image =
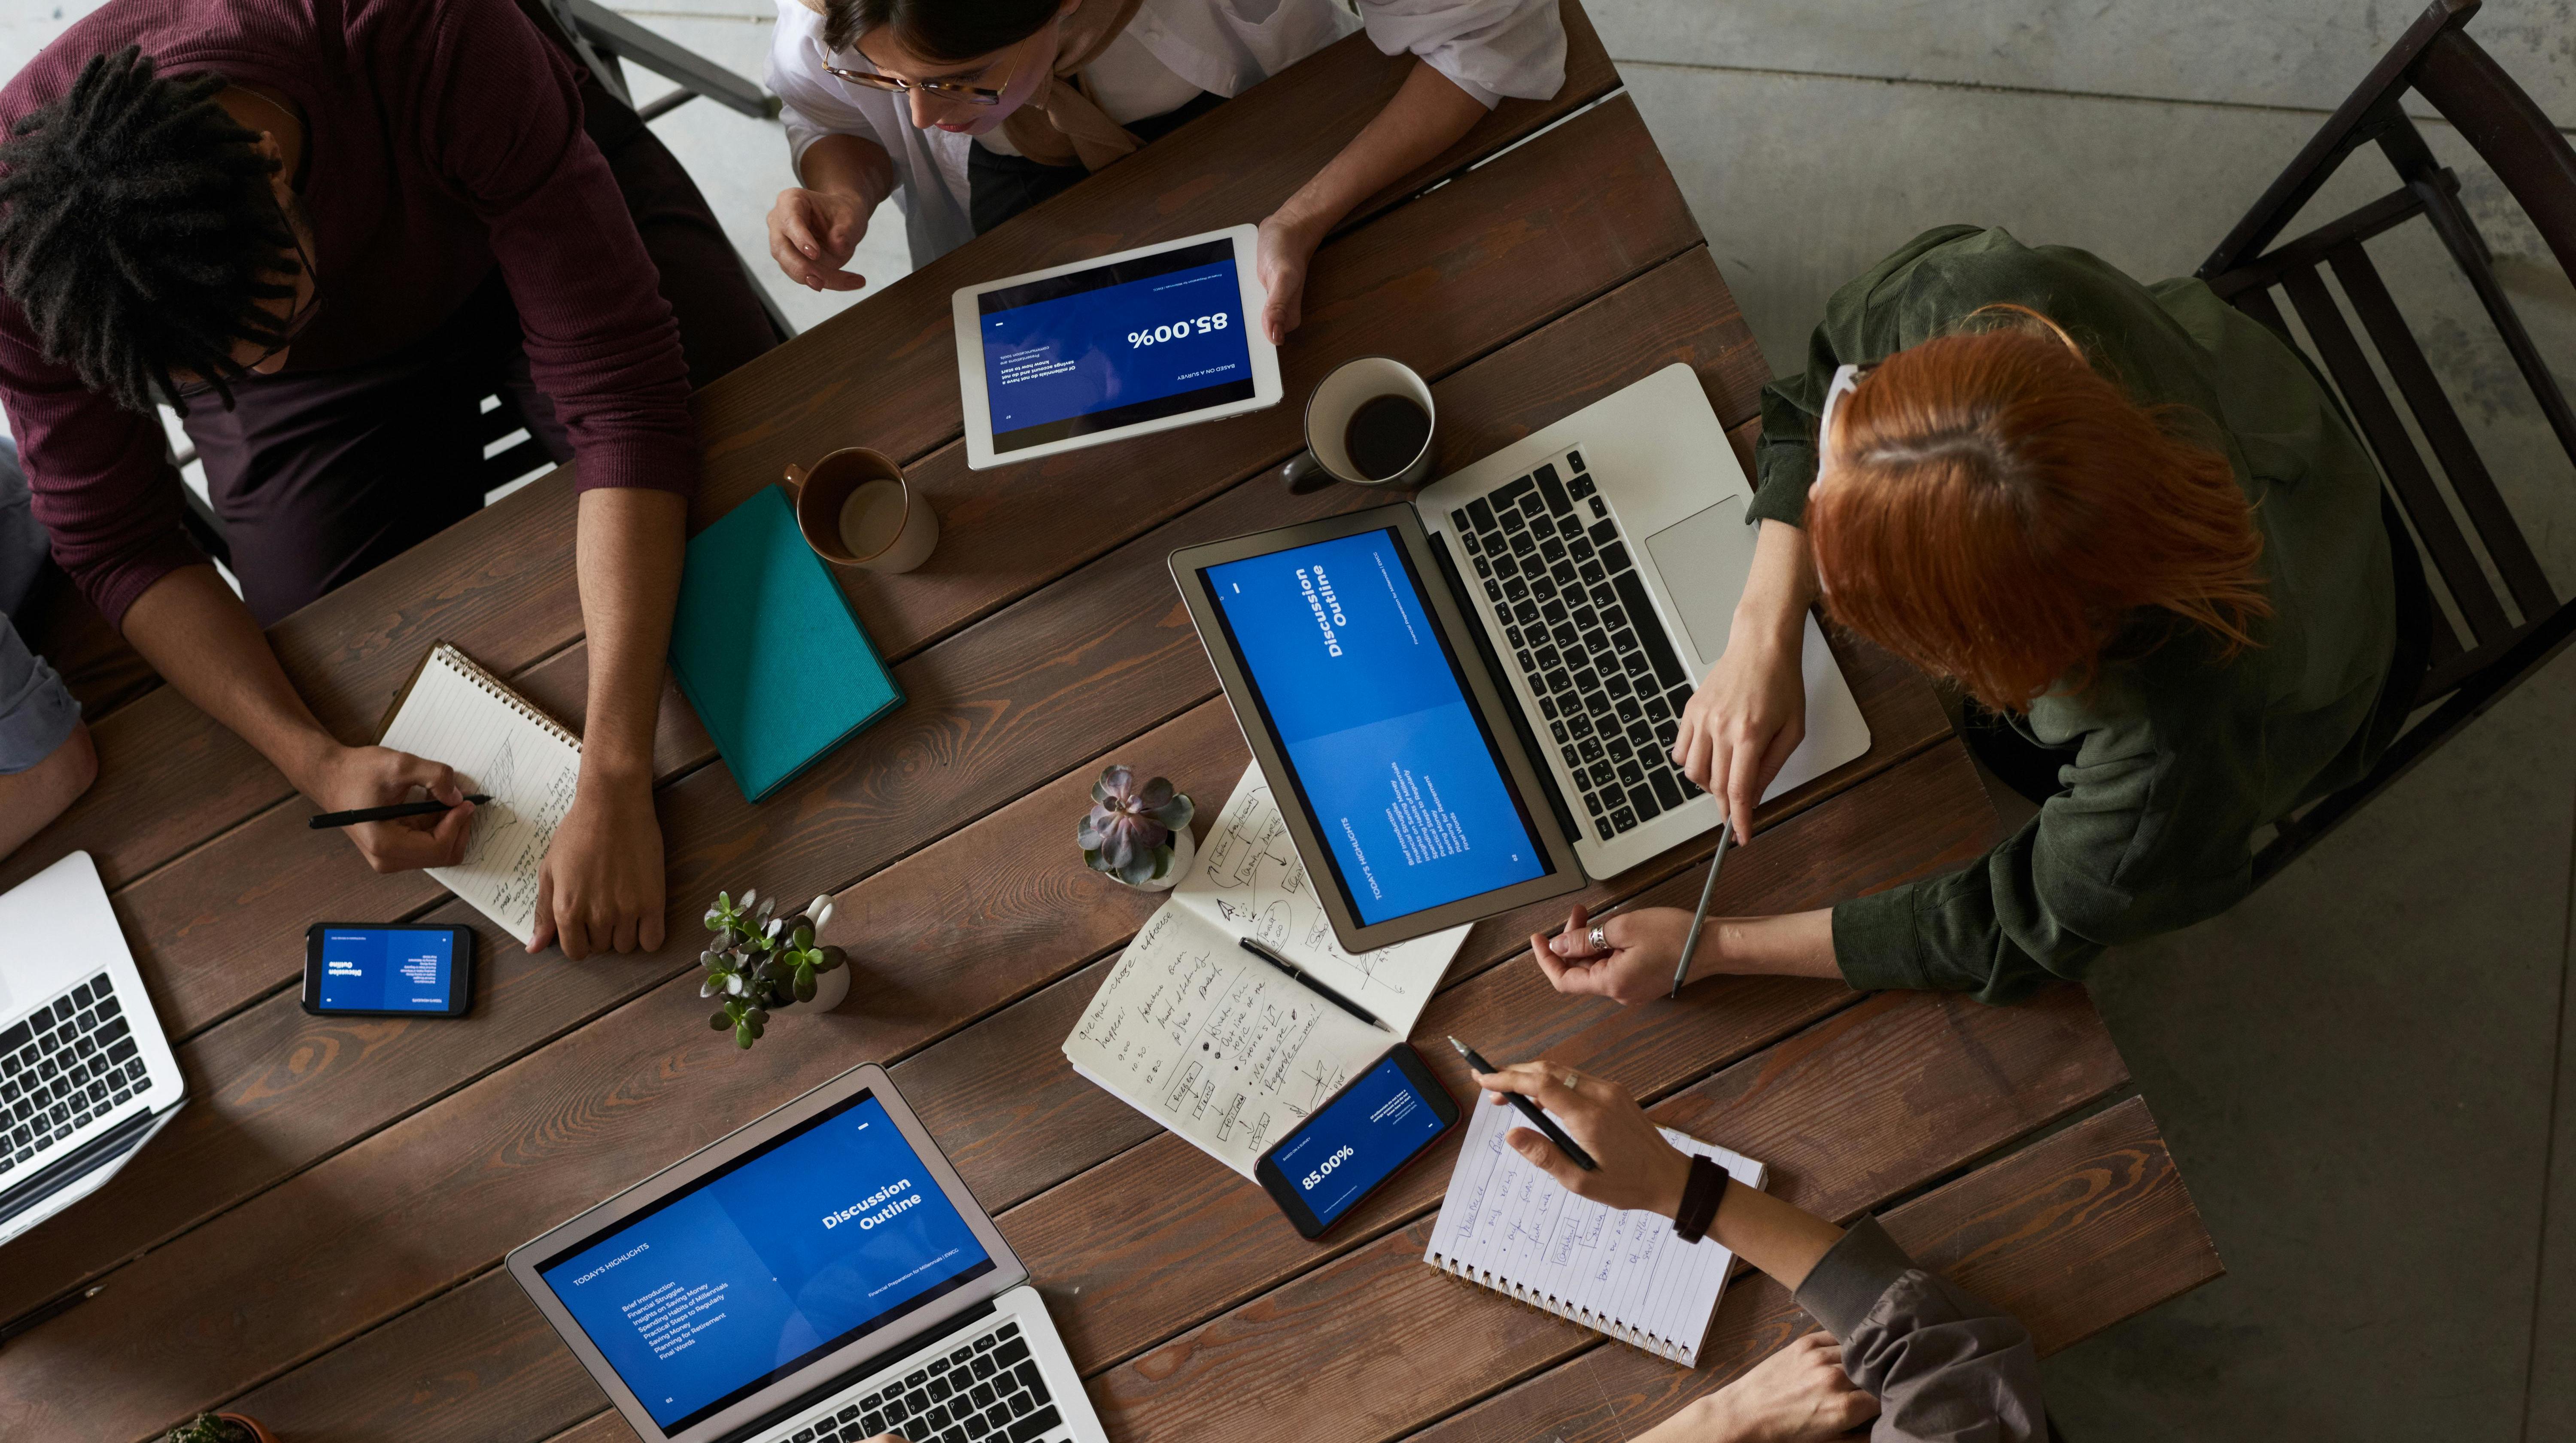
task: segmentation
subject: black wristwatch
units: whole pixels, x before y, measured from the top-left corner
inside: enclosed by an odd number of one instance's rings
[[[1731,1179],[1727,1170],[1706,1156],[1693,1155],[1674,1223],[1675,1234],[1682,1242],[1695,1244],[1703,1238],[1713,1223]]]

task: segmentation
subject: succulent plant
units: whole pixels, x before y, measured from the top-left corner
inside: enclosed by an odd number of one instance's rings
[[[816,935],[832,916],[833,903],[819,894],[804,910],[786,917],[775,917],[776,899],[761,900],[753,888],[737,903],[721,891],[705,915],[706,926],[717,938],[700,956],[706,973],[701,982],[701,998],[720,999],[719,1009],[708,1019],[711,1030],[732,1030],[738,1048],[749,1049],[764,1033],[770,1010],[814,999],[819,976],[845,964],[846,956],[841,947],[817,944]]]
[[[1134,886],[1161,878],[1171,862],[1173,835],[1190,824],[1195,812],[1191,800],[1163,778],[1140,779],[1130,767],[1114,765],[1105,769],[1092,789],[1093,804],[1078,826],[1077,837],[1088,866]]]
[[[256,1443],[256,1434],[250,1429],[235,1421],[210,1412],[200,1414],[174,1427],[162,1436],[161,1443]]]

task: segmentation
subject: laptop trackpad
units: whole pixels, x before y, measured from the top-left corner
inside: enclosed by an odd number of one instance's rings
[[[1747,583],[1755,550],[1757,528],[1745,524],[1746,498],[1735,495],[1649,536],[1644,544],[1702,663],[1713,663],[1725,650],[1734,610]]]

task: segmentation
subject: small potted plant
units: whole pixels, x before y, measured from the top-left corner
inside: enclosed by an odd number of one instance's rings
[[[706,925],[718,938],[702,955],[701,998],[720,999],[720,1008],[708,1020],[711,1030],[732,1030],[737,1046],[747,1050],[762,1036],[771,1012],[793,1008],[827,1012],[846,998],[850,982],[843,948],[817,944],[816,935],[834,911],[828,898],[817,895],[805,910],[786,918],[774,917],[775,898],[763,902],[753,888],[737,904],[721,891],[705,915]]]
[[[1165,778],[1140,779],[1130,767],[1115,765],[1106,768],[1092,789],[1093,804],[1078,826],[1077,838],[1088,866],[1129,886],[1149,892],[1168,890],[1178,881],[1195,855],[1195,840],[1189,829],[1195,806]]]
[[[161,1443],[276,1443],[276,1437],[252,1418],[229,1412],[211,1412],[200,1414],[169,1430],[161,1439]]]

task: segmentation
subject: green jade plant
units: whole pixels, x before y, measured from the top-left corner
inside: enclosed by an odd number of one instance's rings
[[[801,912],[785,918],[774,917],[775,899],[761,900],[753,888],[736,904],[722,891],[705,915],[705,923],[718,938],[702,955],[701,998],[721,998],[720,1009],[708,1020],[711,1030],[732,1030],[738,1048],[749,1049],[763,1034],[770,1010],[815,999],[818,977],[846,964],[842,948],[815,943],[816,934],[832,915],[833,903],[819,895]]]
[[[1088,867],[1138,888],[1164,879],[1173,861],[1175,840],[1194,819],[1194,804],[1165,778],[1139,779],[1131,767],[1116,764],[1105,769],[1092,789],[1093,805],[1078,825],[1077,838]]]
[[[263,1443],[266,1435],[235,1415],[209,1413],[200,1414],[174,1427],[162,1436],[160,1443]]]

